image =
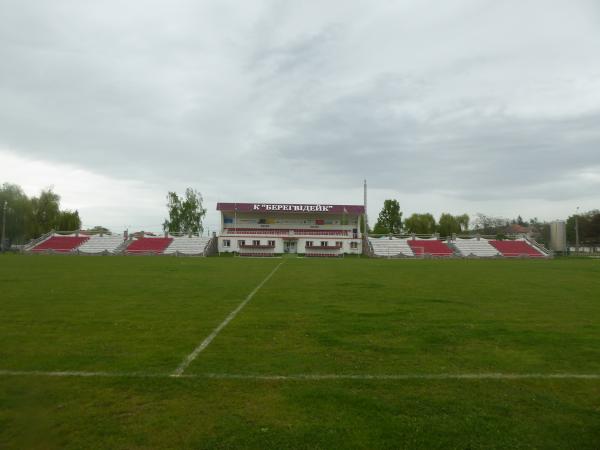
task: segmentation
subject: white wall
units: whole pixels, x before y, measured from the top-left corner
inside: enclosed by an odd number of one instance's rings
[[[279,254],[284,253],[284,239],[280,237],[270,237],[263,235],[245,235],[243,236],[220,236],[218,239],[218,251],[221,253],[236,252],[240,252],[238,245],[238,240],[245,240],[246,244],[251,244],[253,240],[259,240],[262,245],[266,245],[269,240],[275,240],[275,250],[267,249],[246,249],[246,251],[265,252],[273,252]],[[297,238],[297,253],[304,254],[307,241],[312,241],[314,246],[320,246],[321,241],[327,242],[327,245],[335,245],[336,242],[342,242],[341,252],[347,254],[362,254],[362,245],[360,239],[352,239],[330,236],[314,236],[316,237]],[[225,240],[229,240],[231,245],[228,248],[223,245]],[[357,248],[351,249],[351,242],[356,242]],[[325,250],[322,252],[334,252],[334,250]]]
[[[253,236],[251,235],[245,235],[243,236],[220,236],[218,239],[218,251],[221,253],[236,252],[240,252],[240,249],[238,245],[238,240],[244,240],[247,245],[252,243],[253,240],[259,240],[262,245],[267,245],[268,241],[273,240],[275,241],[275,247],[273,250],[269,249],[244,249],[241,251],[246,251],[283,253],[283,239],[275,237],[268,237],[264,235]],[[230,240],[230,247],[224,247],[224,241]]]
[[[362,251],[361,239],[353,239],[343,238],[332,236],[316,236],[308,238],[298,238],[298,253],[303,255],[306,251],[305,248],[307,241],[312,241],[314,246],[320,246],[322,241],[327,243],[327,245],[334,245],[338,242],[342,242],[341,253],[348,254],[360,254]],[[351,246],[351,242],[357,242],[357,248],[352,250]],[[323,250],[323,253],[332,252],[334,254],[335,250]]]

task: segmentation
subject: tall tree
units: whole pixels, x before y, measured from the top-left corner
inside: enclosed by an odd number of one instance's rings
[[[469,229],[470,218],[468,214],[465,213],[463,214],[455,217],[460,227],[460,231],[464,233],[468,231]]]
[[[32,214],[31,203],[28,197],[18,185],[8,183],[4,183],[0,188],[0,214],[3,214],[5,201],[7,206],[6,211],[6,238],[9,242],[16,243],[24,243],[30,238],[27,225],[31,219]]]
[[[400,210],[400,206],[398,201],[393,199],[389,199],[384,201],[383,207],[379,214],[378,219],[374,228],[374,234],[398,234],[401,232],[402,222],[402,213]]]
[[[167,205],[169,218],[164,221],[163,226],[164,230],[171,233],[201,234],[203,230],[202,220],[206,213],[206,209],[203,208],[203,198],[199,192],[191,188],[187,188],[185,192],[184,198],[180,198],[176,192],[169,192],[167,195]]]
[[[461,227],[456,217],[448,213],[443,213],[440,217],[438,224],[438,228],[439,232],[442,237],[452,236],[453,234],[457,234],[461,231]]]
[[[29,198],[17,184],[4,183],[0,188],[0,209],[7,201],[6,228],[6,237],[11,243],[21,244],[39,236],[54,229],[65,231],[72,231],[77,230],[82,226],[78,211],[60,211],[60,196],[51,189],[43,190],[38,197]]]
[[[424,214],[420,214],[414,213],[410,217],[406,219],[404,224],[406,229],[409,233],[422,234],[431,234],[435,233],[436,229],[436,223],[435,219],[432,214],[428,213]]]
[[[60,212],[60,196],[53,192],[52,188],[41,191],[39,197],[31,198],[33,219],[31,223],[31,234],[35,236],[39,236],[52,230],[57,226]]]
[[[79,230],[81,227],[81,221],[77,210],[73,211],[65,210],[59,212],[56,223],[55,228],[62,231],[68,231]]]

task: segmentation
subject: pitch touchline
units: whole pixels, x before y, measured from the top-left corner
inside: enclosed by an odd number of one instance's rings
[[[220,332],[223,328],[227,326],[229,322],[235,318],[235,317],[262,287],[274,274],[285,261],[282,261],[267,275],[260,284],[256,286],[252,292],[230,313],[220,325],[215,328],[211,334],[207,337],[186,357],[175,371],[170,375],[176,377],[182,376],[183,373],[190,364],[214,339]]]
[[[277,375],[211,373],[204,373],[200,374],[181,374],[176,378],[231,380],[300,381],[351,380],[367,381],[372,380],[483,380],[510,380],[541,379],[545,380],[554,379],[577,379],[600,380],[600,374],[554,373],[464,373],[416,374],[305,374]],[[36,371],[0,370],[0,376],[20,376],[54,377],[109,378],[173,378],[173,374],[165,373],[125,372],[81,371]]]

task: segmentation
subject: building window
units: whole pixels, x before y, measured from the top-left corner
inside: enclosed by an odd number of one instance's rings
[[[313,241],[306,241],[306,247],[312,247],[313,245]]]
[[[343,247],[343,243],[341,241],[337,241],[339,242],[336,242],[336,246],[339,248],[342,248]]]
[[[322,246],[320,247],[325,247],[329,244],[328,243],[327,241],[321,241],[320,245]]]
[[[223,243],[223,247],[230,247],[231,242],[229,242],[231,241],[227,239],[222,241]]]
[[[269,240],[268,243],[269,246],[271,247],[275,247],[275,241],[273,240]]]
[[[353,249],[357,249],[358,247],[358,242],[351,242],[350,246],[352,250]]]
[[[239,240],[237,241],[238,245],[238,248],[244,247],[245,245],[245,240]]]
[[[252,242],[254,246],[260,246],[260,240],[253,240]]]

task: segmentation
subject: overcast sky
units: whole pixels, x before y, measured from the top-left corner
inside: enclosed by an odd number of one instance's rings
[[[332,203],[362,203],[362,178],[369,182],[369,212],[372,224],[385,198],[398,198],[405,215],[415,212],[483,213],[511,217],[565,218],[577,208],[600,208],[600,4],[599,0],[313,1],[120,1],[0,0],[0,181],[20,184],[29,195],[51,185],[63,197],[63,206],[79,210],[85,226],[104,225],[121,232],[123,227],[159,230],[165,215],[165,192],[192,186],[203,193],[208,210],[207,223],[213,231],[218,223],[216,201]]]

